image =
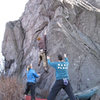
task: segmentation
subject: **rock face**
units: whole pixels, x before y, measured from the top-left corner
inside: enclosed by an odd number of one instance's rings
[[[21,64],[22,66],[22,61],[24,53],[23,49],[22,46],[23,48],[23,43],[25,36],[24,31],[21,25],[21,22],[20,21],[16,21],[14,22],[10,22],[6,24],[6,28],[5,32],[4,39],[2,46],[2,52],[5,58],[5,71],[9,74],[7,75],[12,75],[14,73],[18,73],[20,69]]]
[[[23,14],[18,21],[12,22],[8,22],[6,26],[5,34],[2,47],[2,52],[5,58],[6,63],[11,62],[5,66],[5,70],[7,67],[7,74],[10,75],[16,74],[21,76],[22,77],[23,77],[27,65],[31,63],[32,63],[34,69],[38,72],[43,73],[43,68],[41,63],[41,67],[38,67],[38,52],[39,50],[37,44],[37,38],[38,36],[42,37],[44,33],[45,29],[47,33],[47,43],[48,55],[51,56],[52,61],[53,61],[57,60],[57,56],[59,53],[62,54],[66,53],[69,59],[70,64],[69,67],[69,73],[71,82],[74,92],[82,91],[86,89],[97,85],[100,84],[100,19],[100,4],[99,0],[66,0],[29,0],[29,1],[26,5],[25,10]],[[39,83],[36,90],[37,95],[44,97],[46,97],[51,88],[53,84],[55,79],[54,70],[53,68],[49,67],[49,73],[47,74],[44,73],[41,77],[39,81]],[[57,100],[63,100],[63,96],[65,95],[65,92],[61,91],[57,96]],[[95,99],[93,100],[97,100],[99,99]]]

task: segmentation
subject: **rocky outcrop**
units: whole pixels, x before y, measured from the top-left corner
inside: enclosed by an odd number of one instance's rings
[[[18,75],[20,68],[21,70],[22,61],[24,53],[23,48],[22,48],[25,35],[24,30],[22,28],[21,23],[20,21],[16,21],[14,22],[10,22],[6,24],[6,29],[4,37],[4,40],[2,46],[2,52],[5,58],[5,68],[6,74],[11,75],[17,73]]]
[[[82,91],[88,88],[90,88],[100,84],[100,30],[100,7],[99,0],[87,0],[89,1],[81,0],[29,0],[29,1],[26,5],[25,10],[23,14],[18,21],[12,22],[8,22],[6,26],[6,29],[2,47],[2,51],[6,61],[9,61],[14,60],[14,61],[11,65],[8,71],[8,75],[17,74],[23,77],[25,72],[25,69],[28,64],[32,63],[34,69],[38,72],[43,73],[41,77],[40,77],[38,86],[36,92],[37,90],[37,95],[43,96],[44,97],[48,95],[48,91],[50,91],[55,79],[54,73],[54,69],[50,67],[49,68],[49,72],[48,74],[44,73],[43,72],[43,68],[41,63],[41,67],[37,67],[38,65],[38,51],[37,40],[36,40],[38,36],[42,37],[44,33],[45,29],[47,33],[47,45],[48,53],[51,57],[52,61],[57,60],[57,56],[59,53],[62,54],[66,53],[69,59],[70,64],[69,69],[69,73],[71,82],[74,92]],[[66,94],[62,90],[56,100],[63,100],[63,96]]]

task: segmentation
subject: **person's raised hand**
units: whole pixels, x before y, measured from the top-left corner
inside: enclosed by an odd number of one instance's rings
[[[38,73],[38,77],[39,76],[42,74]]]
[[[47,34],[45,29],[44,35],[46,35]]]
[[[64,55],[65,59],[67,56],[65,53]]]
[[[48,57],[47,55],[47,59],[50,59],[49,55]]]

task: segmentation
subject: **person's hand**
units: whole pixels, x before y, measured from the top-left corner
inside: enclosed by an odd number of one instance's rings
[[[44,35],[46,35],[47,34],[45,29]]]
[[[65,59],[67,56],[65,53],[64,55]]]
[[[38,77],[39,76],[42,74],[38,73]]]
[[[48,57],[47,55],[47,59],[50,59],[49,55]]]
[[[46,49],[43,51],[47,52],[47,49]]]
[[[37,65],[40,66],[40,63]]]

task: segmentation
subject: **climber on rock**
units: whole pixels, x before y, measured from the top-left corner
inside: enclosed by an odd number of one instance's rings
[[[32,70],[32,65],[31,63],[28,67],[27,65],[27,74],[26,72],[27,80],[26,89],[24,93],[25,95],[25,99],[27,94],[28,96],[29,91],[31,91],[31,100],[35,100],[35,92],[36,78],[37,78],[41,75],[39,74],[37,74],[33,68]]]
[[[55,100],[55,98],[58,92],[63,88],[66,92],[68,95],[70,99],[71,100],[75,100],[75,99],[72,89],[71,85],[69,81],[68,69],[68,65],[69,65],[68,59],[66,55],[67,54],[64,54],[65,60],[64,62],[62,55],[58,55],[58,62],[52,62],[51,63],[50,58],[51,57],[47,56],[48,61],[48,65],[52,66],[56,71],[56,81],[52,88],[50,93],[48,97],[48,100]]]
[[[38,65],[39,67],[42,60],[43,62],[43,66],[45,71],[48,72],[47,61],[47,56],[46,58],[47,53],[46,42],[46,30],[43,37],[43,39],[39,37],[37,38],[38,42],[39,52],[39,60]]]

